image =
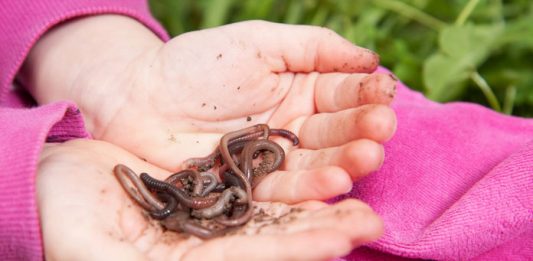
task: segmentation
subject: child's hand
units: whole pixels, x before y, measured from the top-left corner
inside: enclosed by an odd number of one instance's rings
[[[382,233],[382,223],[369,207],[357,200],[347,200],[331,206],[315,201],[297,201],[291,206],[280,203],[255,203],[273,216],[286,215],[277,221],[273,219],[254,220],[232,235],[204,241],[197,238],[163,230],[158,223],[147,218],[139,206],[130,199],[112,173],[113,167],[119,163],[125,164],[138,172],[147,172],[160,179],[166,178],[170,173],[147,163],[117,147],[101,141],[75,140],[62,144],[45,146],[39,166],[37,178],[37,192],[46,260],[146,260],[304,260],[324,260],[344,255],[353,248],[377,238]],[[289,188],[269,187],[270,193],[288,193]],[[317,190],[317,183],[302,180],[303,185]],[[305,211],[290,211],[295,206]]]
[[[323,183],[337,183],[335,195],[351,188],[351,181],[380,167],[383,157],[383,148],[379,143],[391,138],[396,127],[396,119],[393,111],[387,106],[393,98],[396,80],[387,74],[369,74],[378,66],[378,57],[370,51],[354,46],[331,31],[320,27],[286,25],[255,21],[239,23],[181,35],[164,44],[143,26],[131,19],[118,16],[97,16],[68,23],[47,34],[36,46],[26,63],[23,75],[31,91],[40,103],[66,99],[74,100],[80,107],[89,129],[95,138],[112,142],[160,167],[175,170],[183,160],[191,157],[205,156],[212,151],[223,133],[259,123],[268,123],[271,127],[290,129],[300,137],[301,143],[297,149],[284,144],[289,149],[284,169],[306,175],[310,173],[323,177]],[[298,179],[299,175],[285,178]],[[333,170],[340,175],[330,175]]]

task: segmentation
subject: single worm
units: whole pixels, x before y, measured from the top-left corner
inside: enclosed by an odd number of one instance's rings
[[[201,173],[193,169],[185,169],[170,176],[164,181],[173,185],[178,181],[184,185],[182,181],[182,179],[192,177],[194,185],[192,193],[194,195],[198,195],[202,194],[203,186],[202,178]]]
[[[203,172],[199,173],[195,170],[190,169],[188,170],[184,170],[173,174],[166,178],[165,181],[166,182],[179,188],[183,186],[182,178],[183,179],[193,176],[195,179],[195,184],[193,194],[197,194],[203,197],[210,193],[214,189],[216,188],[218,182],[217,178],[213,173],[207,172]],[[198,178],[200,178],[201,182],[197,181]],[[204,185],[206,186],[204,189]],[[200,193],[196,192],[200,191]]]
[[[208,181],[207,186],[204,188],[203,189],[199,195],[199,196],[204,197],[207,195],[217,187],[218,182],[217,178],[214,173],[208,172],[202,172],[200,174],[202,178],[202,182],[205,186],[206,182],[207,181]]]
[[[292,141],[293,145],[295,146],[299,144],[299,139],[297,136],[297,135],[290,131],[285,129],[270,129],[270,130],[269,134],[283,137]]]
[[[157,210],[151,211],[149,212],[150,216],[154,218],[154,219],[161,220],[166,218],[176,210],[177,204],[177,200],[173,197],[170,195],[166,193],[158,193],[160,198],[166,203],[166,207],[161,210]]]
[[[206,171],[210,169],[215,166],[216,161],[220,154],[218,148],[217,149],[207,156],[203,157],[198,157],[190,158],[184,161],[181,165],[183,169],[188,169],[195,168],[199,170],[197,171]]]
[[[187,178],[193,174],[191,171],[181,171],[174,173],[167,177],[164,181],[170,184],[178,187],[178,181],[183,187],[182,180],[183,179]]]
[[[242,180],[238,178],[234,172],[230,169],[229,164],[224,163],[219,169],[219,175],[223,181],[222,185],[223,184],[227,187],[235,186],[243,188],[246,186],[242,181]],[[229,150],[230,151],[232,160],[235,164],[235,165],[239,165],[240,161],[239,157],[235,154],[233,154],[233,151]],[[242,143],[243,146],[246,143]]]
[[[218,216],[224,213],[230,205],[230,201],[236,198],[235,203],[240,204],[245,204],[247,201],[247,195],[243,189],[236,187],[231,187],[226,189],[219,198],[217,202],[211,207],[198,210],[194,210],[191,212],[191,216],[202,218],[210,219],[214,217]]]
[[[230,227],[242,225],[243,224],[250,220],[253,214],[254,213],[250,210],[252,209],[248,204],[245,209],[242,209],[242,207],[236,206],[234,206],[232,215],[233,216],[229,217],[225,215],[221,215],[215,218],[215,221],[220,224]],[[251,202],[250,197],[248,197],[249,201]]]
[[[153,196],[136,174],[131,169],[124,165],[119,164],[114,167],[114,173],[117,178],[122,186],[130,196],[132,198],[141,206],[148,211],[161,210],[165,208],[165,204]],[[133,183],[133,186],[129,186],[130,182]]]
[[[269,140],[255,140],[257,141],[252,141],[246,144],[241,154],[241,169],[245,176],[250,182],[253,188],[258,184],[261,179],[269,173],[276,170],[282,163],[284,159],[285,155],[284,151],[282,147],[276,143]],[[259,172],[259,175],[254,176],[253,167],[253,158],[256,153],[265,150],[272,152],[274,156],[274,159],[268,169],[265,169]]]
[[[166,229],[177,232],[184,232],[198,237],[204,239],[208,239],[222,235],[229,231],[232,228],[211,229],[203,226],[193,221],[187,212],[179,211],[172,214],[164,220],[160,221],[163,226]]]
[[[270,134],[270,129],[268,125],[266,124],[258,124],[247,128],[236,131],[234,132],[240,132],[241,134],[234,137],[229,140],[228,141],[228,146],[231,146],[232,144],[251,141],[260,138],[264,139],[268,139],[268,137]]]
[[[194,209],[200,209],[211,206],[216,203],[219,198],[215,195],[208,197],[189,197],[186,192],[164,181],[158,180],[150,176],[146,173],[141,173],[140,178],[149,189],[157,191],[161,191],[166,192],[172,195],[177,199],[179,203],[187,207]]]

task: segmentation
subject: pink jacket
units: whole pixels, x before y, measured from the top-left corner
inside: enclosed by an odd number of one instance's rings
[[[150,28],[162,38],[166,40],[168,36],[162,28],[150,15],[146,0],[71,0],[67,1],[51,0],[19,0],[15,1],[1,1],[0,6],[0,260],[43,260],[43,252],[35,194],[35,173],[40,152],[45,141],[60,142],[75,138],[86,138],[90,135],[85,130],[80,113],[72,102],[65,101],[36,107],[25,92],[13,89],[14,78],[33,45],[45,32],[62,21],[76,17],[106,13],[121,14],[135,18]]]
[[[393,107],[398,115],[398,130],[396,136],[385,145],[386,157],[383,169],[354,184],[352,192],[332,200],[348,197],[359,198],[369,203],[384,219],[386,232],[378,242],[356,249],[343,260],[380,260],[385,258],[464,259],[533,259],[533,120],[504,116],[479,106],[465,103],[438,104],[427,100],[421,95],[401,85]],[[167,35],[149,13],[146,0],[18,0],[1,2],[0,10],[0,259],[5,260],[43,260],[43,253],[35,194],[35,173],[39,154],[45,141],[59,142],[75,138],[89,138],[80,114],[73,103],[66,101],[36,107],[24,91],[13,89],[14,77],[32,46],[48,29],[61,22],[74,17],[107,13],[121,14],[133,17],[150,28],[163,39],[167,40]]]

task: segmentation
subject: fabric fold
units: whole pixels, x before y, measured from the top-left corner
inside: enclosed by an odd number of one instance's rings
[[[523,249],[521,259],[533,258],[533,251],[527,251],[533,243],[533,120],[502,115],[481,106],[462,102],[439,104],[428,100],[418,93],[400,84],[393,107],[398,114],[398,129],[394,137],[385,144],[385,161],[382,169],[355,183],[352,191],[334,200],[352,197],[365,201],[384,219],[385,234],[377,241],[359,249],[355,249],[345,260],[378,260],[383,252],[401,257],[444,260],[462,260],[483,257],[505,259],[508,252],[501,248],[512,242],[515,249]]]
[[[3,260],[43,260],[38,210],[36,202],[35,179],[40,152],[48,134],[54,126],[65,126],[71,123],[79,124],[82,120],[81,115],[72,103],[64,102],[59,102],[29,109],[23,108],[0,108],[0,154],[0,255]],[[88,133],[83,130],[76,133],[71,131],[71,138],[88,138]]]

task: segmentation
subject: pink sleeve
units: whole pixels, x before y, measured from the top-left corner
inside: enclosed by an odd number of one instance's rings
[[[51,0],[19,0],[15,1],[2,1],[0,13],[0,103],[5,100],[8,91],[8,87],[24,60],[29,51],[42,34],[55,25],[69,19],[82,16],[109,13],[126,15],[136,19],[150,28],[163,39],[168,39],[167,35],[160,25],[150,16],[146,0],[71,0],[67,1]]]
[[[83,126],[83,121],[79,112],[73,105],[65,102],[61,102],[29,109],[19,108],[0,108],[0,171],[0,255],[3,260],[42,260],[42,248],[40,230],[35,194],[35,175],[40,152],[43,144],[49,133],[55,133],[51,138],[57,140],[63,140],[71,138],[82,138],[88,136]]]
[[[39,154],[45,141],[59,142],[75,138],[85,138],[90,137],[84,127],[81,115],[73,103],[61,102],[30,108],[28,103],[24,103],[20,93],[13,89],[12,83],[16,74],[28,53],[37,40],[49,29],[66,20],[80,16],[110,13],[131,16],[151,29],[160,37],[165,40],[169,38],[162,28],[150,15],[146,0],[71,0],[67,1],[51,0],[19,0],[15,1],[2,1],[0,5],[0,257],[4,260],[43,260],[43,253],[35,192],[35,176]]]

